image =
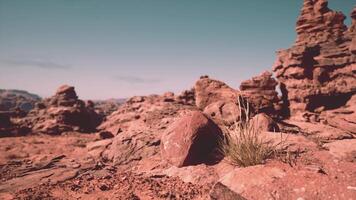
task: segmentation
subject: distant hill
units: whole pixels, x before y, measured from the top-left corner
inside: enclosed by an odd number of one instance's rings
[[[10,90],[0,89],[0,111],[13,111],[17,109],[18,108],[22,110],[27,112],[34,108],[36,102],[40,101],[41,97],[35,94],[33,94],[23,90]]]

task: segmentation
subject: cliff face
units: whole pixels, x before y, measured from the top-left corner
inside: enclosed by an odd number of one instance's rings
[[[291,48],[277,52],[278,55],[273,70],[280,84],[285,102],[291,115],[293,115],[299,112],[321,110],[335,108],[339,107],[347,102],[356,91],[356,33],[356,9],[354,9],[351,15],[352,19],[352,25],[348,28],[344,23],[345,15],[340,12],[334,11],[328,8],[328,4],[326,0],[304,0],[303,8],[297,22],[297,38],[295,43]]]

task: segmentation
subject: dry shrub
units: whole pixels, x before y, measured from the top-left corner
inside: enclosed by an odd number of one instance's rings
[[[261,136],[261,130],[257,128],[259,124],[255,124],[250,120],[249,113],[249,107],[248,103],[245,103],[240,97],[238,103],[240,110],[241,121],[236,122],[230,127],[226,127],[225,134],[225,138],[221,141],[220,146],[221,151],[224,156],[228,158],[231,163],[242,167],[246,167],[265,163],[266,160],[272,157],[279,155],[284,142],[281,136],[281,142],[277,143],[277,144],[271,140],[267,140]]]

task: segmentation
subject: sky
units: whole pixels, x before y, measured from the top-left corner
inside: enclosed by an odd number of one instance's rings
[[[295,23],[302,5],[302,0],[142,0],[0,0],[0,89],[22,89],[46,97],[51,96],[60,85],[67,84],[75,86],[78,96],[83,99],[125,98],[136,95],[161,94],[167,91],[179,92],[191,88],[202,74],[225,82],[234,88],[238,88],[240,82],[271,68],[276,57],[275,52],[279,49],[291,47],[295,39]],[[356,4],[355,0],[329,0],[329,7],[342,12],[348,16],[346,23],[350,24],[349,13]]]

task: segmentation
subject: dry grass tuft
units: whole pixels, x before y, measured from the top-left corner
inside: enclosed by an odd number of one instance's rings
[[[223,155],[228,158],[231,163],[242,167],[246,167],[265,163],[266,160],[270,158],[280,154],[279,149],[280,151],[283,141],[281,137],[281,143],[276,143],[271,140],[268,140],[262,137],[260,129],[256,128],[259,124],[253,124],[250,119],[249,114],[249,105],[243,102],[242,98],[239,99],[240,115],[243,120],[234,123],[231,127],[227,127],[225,131],[225,138],[221,141],[220,148]]]

